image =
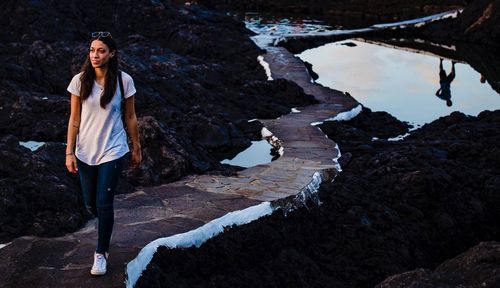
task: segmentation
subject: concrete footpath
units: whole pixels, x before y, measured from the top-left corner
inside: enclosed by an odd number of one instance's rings
[[[337,157],[336,144],[330,140],[316,127],[309,124],[335,116],[340,112],[352,109],[358,104],[353,98],[337,91],[312,83],[305,67],[301,61],[284,48],[267,46],[266,42],[255,38],[256,43],[267,50],[264,59],[269,65],[273,79],[284,78],[295,82],[302,87],[307,94],[314,95],[320,104],[297,108],[301,113],[291,113],[274,120],[262,120],[263,124],[280,140],[284,149],[284,155],[271,163],[248,168],[231,177],[204,175],[189,176],[180,181],[160,186],[141,189],[131,194],[117,196],[115,202],[115,226],[109,260],[108,275],[101,277],[94,277],[89,274],[96,242],[96,220],[91,221],[79,231],[57,238],[23,237],[14,240],[11,244],[0,250],[0,287],[124,287],[126,264],[135,257],[143,246],[155,239],[189,231],[229,212],[246,208],[264,201],[272,201],[295,195],[311,182],[314,172],[318,171],[331,171],[336,167],[333,159]]]

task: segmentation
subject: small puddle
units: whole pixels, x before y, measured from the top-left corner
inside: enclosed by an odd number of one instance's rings
[[[28,141],[26,142],[19,141],[19,145],[23,146],[24,147],[29,149],[34,152],[35,151],[37,150],[45,144],[45,142]]]
[[[222,164],[226,164],[243,167],[247,168],[252,167],[257,165],[269,163],[274,160],[272,153],[273,146],[269,144],[267,140],[262,140],[258,141],[253,141],[250,147],[236,155],[233,159],[226,159],[220,162]]]

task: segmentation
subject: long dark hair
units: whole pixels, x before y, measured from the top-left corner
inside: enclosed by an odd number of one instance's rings
[[[118,64],[118,54],[116,42],[112,38],[110,34],[109,36],[105,37],[95,37],[90,40],[89,47],[94,40],[99,40],[106,44],[110,50],[110,52],[114,52],[114,57],[111,57],[108,62],[108,68],[106,74],[104,90],[101,96],[100,101],[100,106],[104,109],[111,100],[116,92],[117,86]],[[80,76],[81,86],[80,92],[81,102],[88,98],[92,90],[96,76],[95,71],[91,64],[90,54],[88,54],[84,63],[81,70],[83,74]]]

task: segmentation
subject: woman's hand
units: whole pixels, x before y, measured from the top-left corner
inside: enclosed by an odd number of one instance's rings
[[[134,149],[131,154],[131,165],[133,168],[137,168],[142,160],[141,149]]]
[[[132,95],[125,100],[125,121],[127,128],[128,135],[130,138],[132,143],[131,164],[130,162],[131,167],[136,168],[139,166],[142,159],[140,142],[138,128],[138,123],[137,118],[135,112],[135,97],[136,96]]]
[[[78,170],[77,165],[76,158],[74,154],[66,154],[66,164],[67,170],[71,173],[77,173]]]

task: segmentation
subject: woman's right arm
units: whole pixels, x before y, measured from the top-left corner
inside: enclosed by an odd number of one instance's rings
[[[72,94],[71,97],[71,109],[67,133],[66,163],[66,167],[70,173],[76,173],[78,169],[77,167],[76,158],[74,154],[76,142],[76,136],[78,133],[80,124],[81,112],[80,113],[81,108],[80,97]]]

